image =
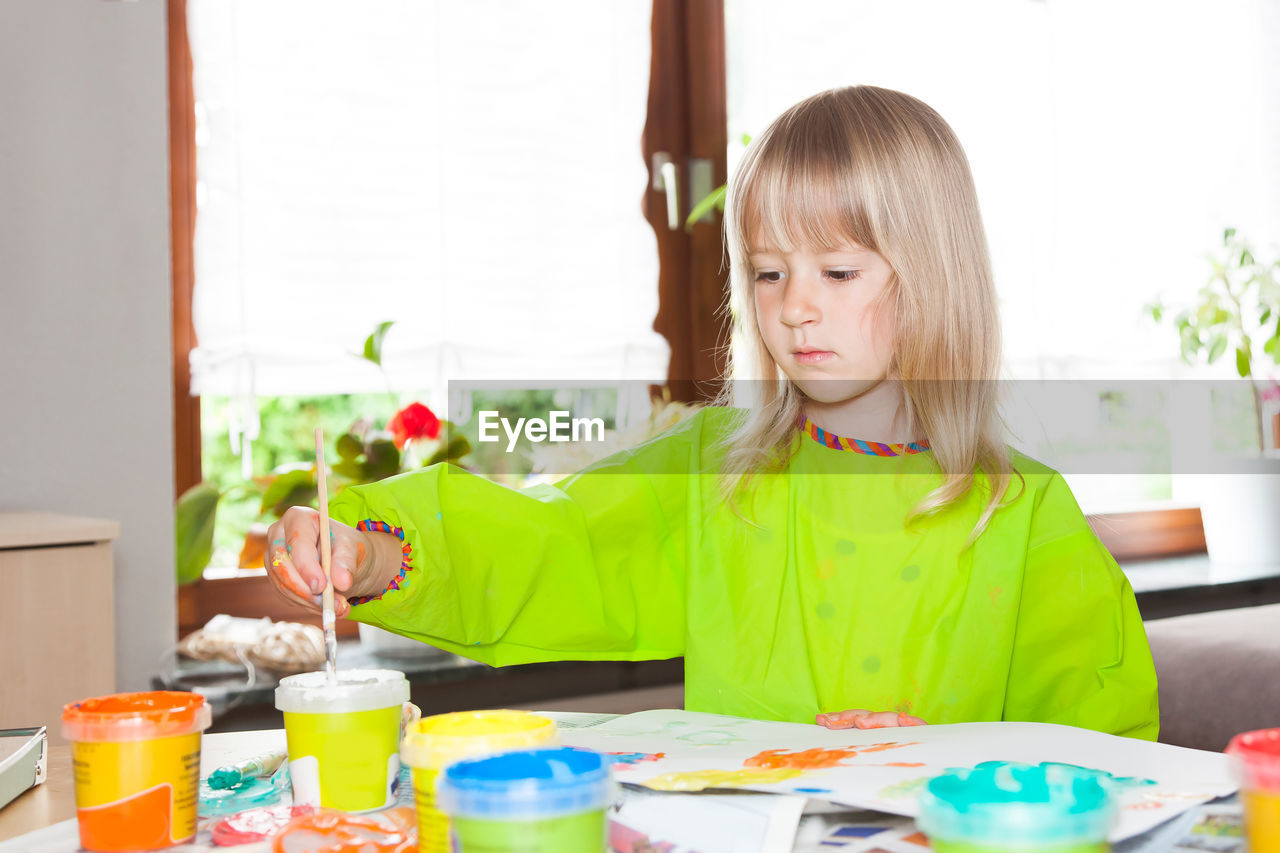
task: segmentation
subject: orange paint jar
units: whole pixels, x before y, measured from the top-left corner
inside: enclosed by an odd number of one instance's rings
[[[1241,797],[1244,807],[1246,836],[1250,853],[1280,853],[1280,728],[1241,733],[1233,738],[1225,751],[1232,757],[1235,774],[1241,786]]]
[[[99,853],[117,853],[164,848],[190,840],[196,835],[201,736],[211,723],[211,711],[203,696],[187,692],[156,691],[108,695],[65,705],[62,717],[62,733],[70,743],[81,847]]]

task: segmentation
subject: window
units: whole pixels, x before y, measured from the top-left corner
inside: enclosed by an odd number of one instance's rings
[[[959,4],[936,0],[910,4],[725,0],[730,140],[760,131],[780,110],[816,91],[841,85],[870,84],[906,91],[934,107],[953,126],[969,157],[982,208],[1000,298],[1007,374],[1015,380],[1070,380],[1055,393],[1085,397],[1072,412],[1075,424],[1024,425],[1023,447],[1062,466],[1086,511],[1110,511],[1178,497],[1162,400],[1173,378],[1231,376],[1230,369],[1190,370],[1180,363],[1176,331],[1153,324],[1142,307],[1159,295],[1188,301],[1211,274],[1205,255],[1219,245],[1224,228],[1233,225],[1261,240],[1280,231],[1280,73],[1280,20],[1272,3],[1245,0],[1175,9],[1153,0],[1117,4],[1096,0],[983,0]],[[1165,460],[1153,462],[1157,476],[1093,476],[1110,469],[1097,463],[1109,431],[1140,437],[1143,453],[1164,445]],[[1148,380],[1114,389],[1103,380]]]
[[[388,392],[421,399],[443,413],[448,380],[520,379],[677,382],[714,376],[715,311],[704,309],[690,326],[690,303],[718,302],[719,225],[668,229],[664,192],[654,189],[649,171],[655,152],[669,154],[683,176],[691,152],[708,159],[714,181],[724,180],[723,71],[722,50],[703,49],[722,29],[722,9],[716,1],[687,8],[670,2],[565,0],[534,5],[390,2],[376,4],[171,0],[173,92],[190,81],[195,103],[174,102],[175,162],[191,157],[195,169],[175,177],[175,208],[195,206],[193,280],[175,277],[175,331],[192,328],[180,308],[190,305],[198,346],[175,335],[175,389],[184,404],[204,398],[206,420],[227,425],[237,451],[270,431],[261,418],[289,407],[315,409],[317,418],[342,418]],[[384,352],[384,372],[352,355],[377,323],[395,318]],[[200,441],[190,439],[179,492],[199,479]],[[234,464],[225,445],[212,450],[224,468]],[[680,209],[688,212],[690,187],[680,180]],[[190,385],[181,376],[190,349]],[[191,64],[181,55],[189,34]],[[708,393],[690,383],[682,394]]]

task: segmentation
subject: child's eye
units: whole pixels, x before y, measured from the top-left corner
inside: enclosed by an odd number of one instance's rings
[[[774,271],[761,271],[756,273],[755,278],[755,282],[776,283],[780,280],[781,273]]]
[[[859,278],[860,273],[855,270],[829,270],[828,274],[834,281],[841,282],[851,281]]]

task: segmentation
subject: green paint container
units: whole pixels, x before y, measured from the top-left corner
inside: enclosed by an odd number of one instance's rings
[[[606,811],[614,796],[608,761],[598,753],[570,748],[516,751],[484,758],[460,761],[447,767],[438,779],[436,805],[448,816],[454,853],[603,853],[606,849],[607,825]]]
[[[1065,764],[1048,763],[1032,765],[992,761],[968,770],[955,770],[930,780],[921,796],[918,826],[929,838],[935,853],[1103,853],[1111,849],[1106,837],[1118,818],[1118,803],[1110,775]]]
[[[311,805],[350,811],[366,811],[395,805],[399,778],[399,739],[403,703],[409,699],[409,684],[402,673],[389,670],[340,670],[331,684],[323,671],[285,677],[275,691],[276,707],[283,712],[295,805]]]

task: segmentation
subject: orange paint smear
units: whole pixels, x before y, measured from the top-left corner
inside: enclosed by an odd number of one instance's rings
[[[281,572],[276,575],[279,580],[291,593],[310,600],[311,594],[304,586],[301,581],[289,573]]]
[[[354,815],[328,809],[293,819],[273,837],[273,852],[278,853],[399,853],[409,853],[418,849],[413,831],[417,817],[407,807],[399,807],[376,815]]]
[[[860,752],[865,753],[877,752],[911,746],[919,745],[919,742],[898,742],[896,743],[884,743],[858,748]]]
[[[173,787],[168,783],[100,807],[78,809],[77,813],[81,844],[89,849],[106,850],[147,850],[171,846],[188,839],[172,838],[173,802]]]
[[[843,748],[833,749],[813,748],[797,752],[792,752],[781,749],[768,750],[758,753],[744,761],[744,766],[771,769],[789,768],[794,769],[811,769],[835,767],[840,766],[842,761],[858,756],[854,748]]]
[[[885,743],[868,746],[854,746],[834,749],[814,748],[796,752],[780,749],[768,750],[758,753],[744,761],[744,766],[775,769],[783,768],[800,769],[817,769],[841,766],[843,761],[857,757],[862,754],[882,751],[917,744],[913,743]],[[924,766],[922,765],[904,764],[899,766]]]
[[[366,549],[363,542],[358,542],[356,551],[357,559],[357,565],[363,565],[366,553]]]

